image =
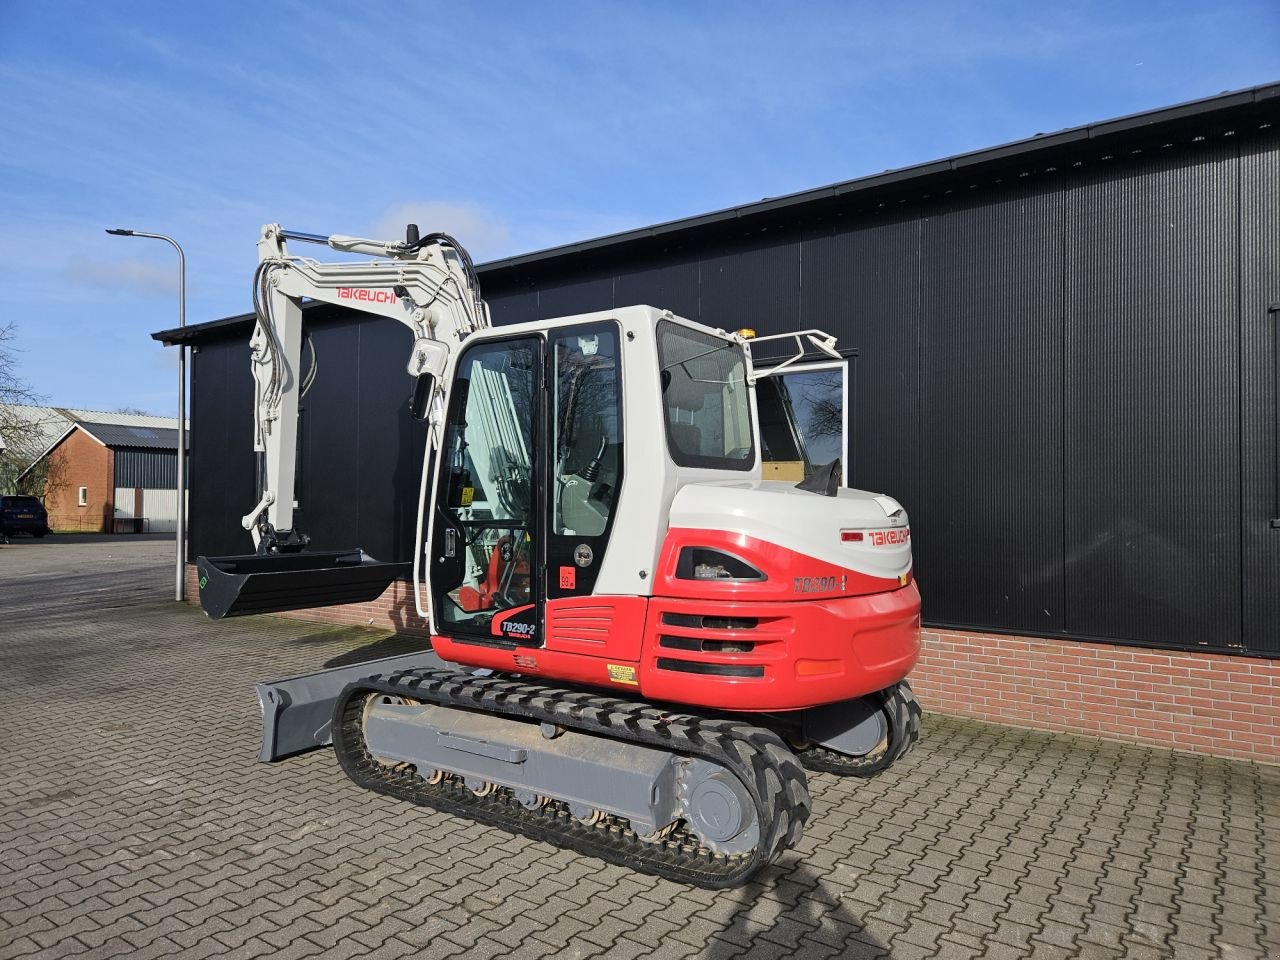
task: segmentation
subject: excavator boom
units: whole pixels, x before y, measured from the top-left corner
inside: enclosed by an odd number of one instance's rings
[[[473,332],[490,326],[489,312],[480,294],[474,267],[464,247],[444,233],[421,237],[411,224],[404,243],[302,233],[267,224],[261,230],[253,289],[257,321],[249,344],[255,385],[253,445],[259,456],[259,498],[241,519],[257,551],[251,555],[198,558],[202,606],[211,616],[222,617],[367,601],[376,598],[393,580],[409,572],[409,564],[380,562],[357,547],[319,552],[306,551],[310,538],[294,524],[299,402],[311,385],[318,359],[312,349],[310,369],[303,370],[304,301],[344,305],[400,322],[414,335],[406,372],[416,379],[414,414],[428,421],[428,459],[435,450],[445,391],[443,376],[451,354]],[[325,245],[340,252],[378,257],[361,262],[325,262],[290,254],[288,241]]]

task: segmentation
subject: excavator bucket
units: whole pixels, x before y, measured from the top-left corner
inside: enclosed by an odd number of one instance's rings
[[[356,547],[348,550],[321,552],[306,551],[268,556],[250,555],[197,558],[201,607],[212,619],[370,601],[376,598],[396,579],[410,574],[412,563],[379,562]]]

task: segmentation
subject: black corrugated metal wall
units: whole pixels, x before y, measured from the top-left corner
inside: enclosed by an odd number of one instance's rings
[[[338,322],[310,322],[316,315],[307,315],[318,364],[316,381],[301,404],[296,524],[318,548],[361,547],[378,559],[411,560],[419,476],[425,441],[424,427],[409,415],[407,401],[413,384],[404,367],[412,341],[408,330],[395,324],[359,322],[358,315],[343,314]],[[201,343],[193,356],[190,555],[233,555],[252,551],[252,541],[238,521],[258,500],[252,419],[253,384],[245,339],[224,336]]]
[[[859,350],[851,386],[850,482],[897,496],[911,512],[927,621],[936,625],[1280,656],[1280,518],[1280,311],[1280,178],[1280,134],[1255,128],[1249,133],[1162,141],[1077,163],[1047,155],[1028,175],[958,172],[940,187],[907,180],[899,191],[778,213],[767,230],[719,227],[481,273],[496,323],[511,323],[647,302],[715,326],[756,328],[762,334],[815,325]],[[303,405],[299,524],[320,547],[361,546],[382,560],[410,560],[423,433],[407,412],[406,331],[343,311],[319,308],[307,314],[320,362],[319,378]],[[250,544],[237,522],[256,500],[251,434],[252,388],[244,332],[230,328],[203,335],[193,365],[192,554],[240,553]]]
[[[939,625],[1280,655],[1280,532],[1268,523],[1280,514],[1277,440],[1277,315],[1266,308],[1279,299],[1280,138],[1268,132],[1248,139],[1234,136],[1027,177],[866,215],[682,249],[644,263],[595,265],[578,273],[485,287],[496,323],[517,322],[647,302],[720,327],[753,326],[762,334],[811,325],[827,329],[860,351],[853,404],[851,482],[897,496],[911,511],[927,621]]]
[[[172,451],[149,449],[115,447],[114,452],[114,484],[116,488],[177,489],[177,456],[176,449]]]

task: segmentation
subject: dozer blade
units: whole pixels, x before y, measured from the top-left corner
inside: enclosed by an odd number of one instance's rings
[[[251,555],[197,558],[201,607],[212,619],[370,601],[377,598],[396,578],[410,574],[412,563],[379,562],[358,548],[324,552],[302,552],[267,556]]]
[[[348,684],[376,675],[390,675],[413,669],[443,669],[447,664],[431,651],[424,651],[334,667],[308,674],[257,684],[256,690],[262,714],[262,741],[259,759],[265,763],[329,745],[331,741],[331,722],[337,700]]]

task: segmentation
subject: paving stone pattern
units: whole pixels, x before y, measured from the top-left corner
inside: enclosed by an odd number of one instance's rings
[[[396,642],[368,632],[267,618],[215,623],[171,600],[171,543],[161,540],[55,538],[0,546],[0,957],[170,957],[682,957],[1105,958],[1280,958],[1280,769],[929,716],[921,746],[895,769],[869,782],[813,775],[814,813],[801,848],[746,888],[726,893],[690,889],[359,790],[343,777],[327,750],[273,765],[256,763],[260,724],[252,682],[312,670],[368,644],[390,653]]]

